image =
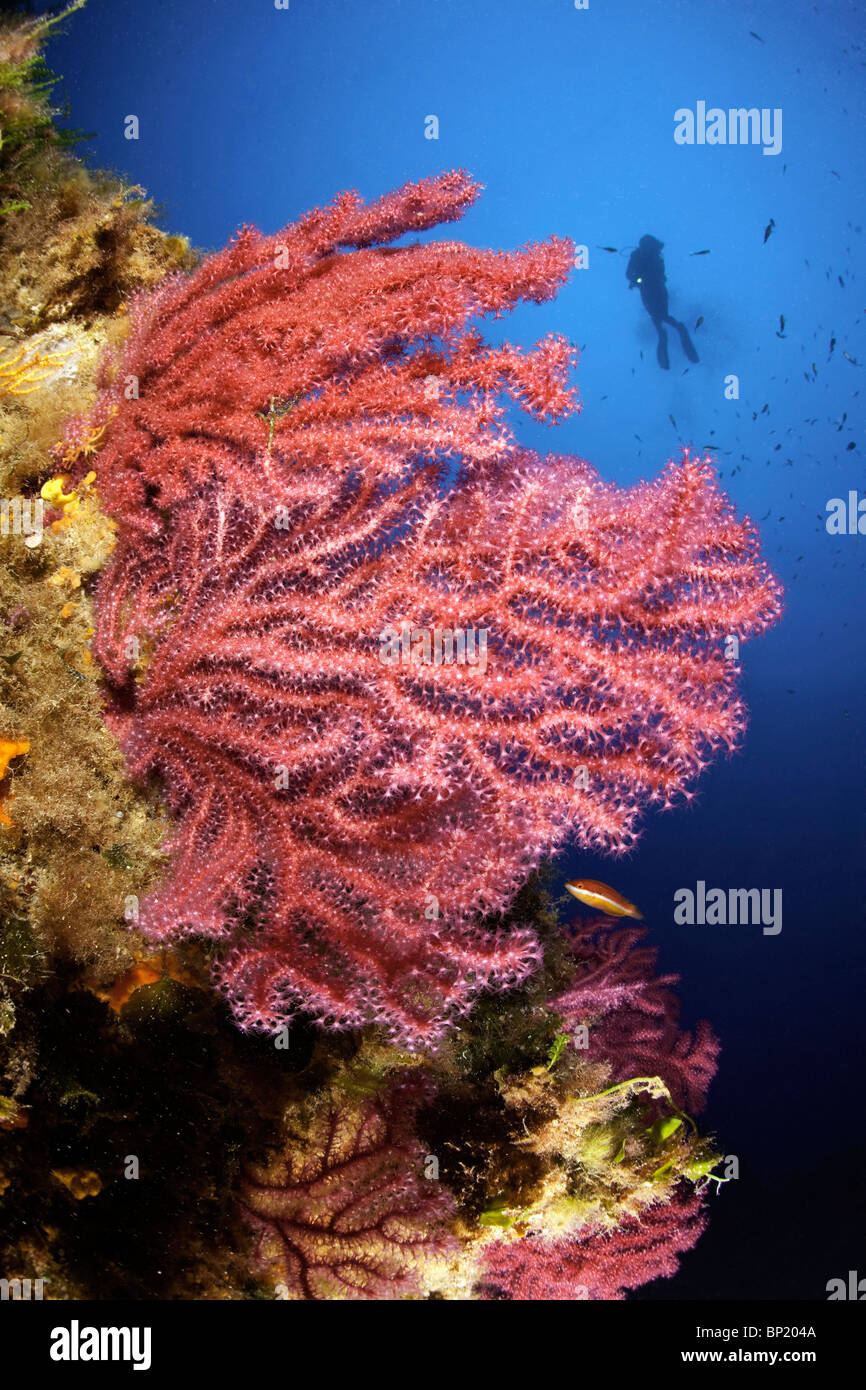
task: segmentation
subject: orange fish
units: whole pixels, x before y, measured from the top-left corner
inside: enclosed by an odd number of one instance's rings
[[[565,887],[575,897],[584,904],[612,917],[631,917],[642,920],[643,916],[639,909],[614,889],[599,881],[588,879],[566,881]]]

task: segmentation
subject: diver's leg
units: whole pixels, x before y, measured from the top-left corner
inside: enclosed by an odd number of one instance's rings
[[[657,359],[660,366],[664,369],[669,369],[669,359],[666,333],[661,320],[653,320],[657,329],[659,338],[657,349]]]
[[[667,315],[664,321],[670,324],[676,328],[679,334],[684,353],[691,362],[696,363],[700,360],[691,340],[685,324]]]

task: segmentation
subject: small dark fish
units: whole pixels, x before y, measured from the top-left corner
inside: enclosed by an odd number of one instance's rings
[[[857,447],[855,441],[852,441],[847,444],[846,449],[848,451],[853,451]]]
[[[836,343],[835,337],[831,337],[829,347],[829,356],[832,356]]]
[[[695,324],[695,331],[703,324],[704,320],[704,316],[699,316]]]
[[[763,244],[766,244],[775,226],[775,222],[773,218],[771,218],[769,223],[765,229],[763,240]]]
[[[780,315],[780,332],[784,334],[785,324],[785,319],[784,315]]]
[[[764,43],[763,39],[753,31],[749,31],[750,35],[758,41]]]
[[[770,516],[770,510],[772,509],[768,509],[767,513],[761,518],[759,519],[762,521],[766,519]]]
[[[837,276],[840,287],[844,288],[845,284],[841,275]]]
[[[618,253],[618,248],[610,246],[602,246],[598,249],[601,249],[606,252],[613,253]]]
[[[815,363],[811,363],[813,375],[816,376],[817,374],[817,368]]]
[[[847,351],[843,351],[843,356],[850,362],[854,365],[859,365],[855,358],[854,358],[847,353]]]
[[[676,422],[672,414],[669,414],[669,417],[668,417],[672,424],[675,429],[677,428]]]
[[[844,412],[840,423],[837,428],[837,432],[841,432],[843,428],[845,422],[847,418],[847,412]]]
[[[695,256],[700,256],[705,255],[711,253],[709,249],[705,249],[695,252],[689,254]]]
[[[837,172],[837,171],[831,169],[830,172],[838,179],[842,178],[841,177]]]
[[[769,413],[769,407],[768,403],[765,403],[762,408],[760,413]]]

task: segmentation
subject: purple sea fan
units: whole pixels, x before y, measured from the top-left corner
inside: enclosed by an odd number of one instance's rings
[[[487,1298],[503,1297],[515,1300],[624,1300],[626,1291],[676,1273],[680,1255],[694,1246],[707,1225],[699,1197],[692,1191],[680,1191],[671,1201],[646,1207],[638,1216],[628,1216],[612,1230],[590,1225],[572,1237],[557,1240],[529,1237],[517,1241],[494,1243],[485,1266],[484,1288]]]
[[[550,1002],[571,1031],[582,1023],[589,1026],[589,1058],[611,1062],[611,1084],[639,1075],[658,1075],[667,1085],[675,1104],[694,1114],[703,1108],[709,1084],[715,1074],[720,1045],[708,1022],[701,1021],[693,1034],[678,1027],[679,1001],[673,987],[678,983],[679,975],[655,975],[657,949],[639,944],[647,937],[647,928],[621,926],[603,918],[571,927],[572,948],[577,964],[576,975],[569,988]]]
[[[435,1179],[424,1177],[424,1154],[412,1130],[418,1104],[429,1097],[424,1085],[413,1078],[376,1097],[335,1099],[296,1119],[279,1154],[269,1163],[248,1168],[239,1193],[246,1217],[258,1235],[257,1260],[283,1284],[282,1296],[292,1300],[399,1299],[423,1295],[433,1264],[457,1250],[449,1226],[454,1210],[449,1192]]]

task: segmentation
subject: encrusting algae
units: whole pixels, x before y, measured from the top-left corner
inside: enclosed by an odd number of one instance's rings
[[[137,942],[128,908],[155,878],[166,827],[157,807],[128,784],[118,750],[103,726],[98,675],[88,647],[93,628],[89,582],[105,563],[115,542],[115,524],[99,508],[95,468],[73,487],[62,471],[71,461],[98,456],[99,432],[86,434],[75,451],[59,445],[61,424],[88,407],[95,389],[94,366],[106,344],[123,336],[126,321],[120,307],[126,296],[195,261],[188,244],[149,225],[150,204],[114,180],[87,172],[70,151],[71,139],[56,132],[41,48],[51,18],[0,27],[0,561],[0,1132],[6,1134],[2,1184],[7,1201],[21,1201],[22,1157],[14,1152],[15,1136],[29,1132],[32,1115],[51,1128],[53,1104],[24,1104],[51,1058],[39,1054],[35,991],[49,989],[54,1004],[38,999],[40,1010],[63,1006],[69,990],[107,989],[133,967],[144,946]],[[80,1172],[84,1186],[76,1195],[97,1195],[90,1168],[50,1163],[66,1155],[47,1153],[37,1183]],[[19,1262],[4,1248],[0,1274]]]

